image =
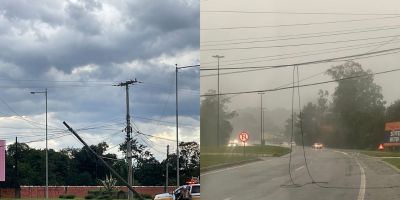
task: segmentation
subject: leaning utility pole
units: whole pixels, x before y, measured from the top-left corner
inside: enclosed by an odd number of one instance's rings
[[[134,183],[133,184],[132,159],[131,140],[131,131],[132,129],[130,123],[129,94],[129,85],[139,83],[136,79],[136,78],[133,80],[125,81],[113,86],[119,86],[123,87],[124,86],[126,90],[126,138],[127,150],[126,154],[128,165],[128,183],[131,187]],[[128,191],[128,200],[132,200],[133,196],[133,195],[132,191]]]
[[[219,72],[220,58],[224,58],[224,56],[216,55],[215,55],[211,57],[217,58],[218,65],[217,66],[217,98],[218,103],[217,104],[217,145],[219,148],[220,144],[220,130],[219,132],[220,126],[220,90],[220,83]]]
[[[263,92],[261,92],[257,94],[260,94],[261,98],[261,102],[260,100],[261,104],[260,111],[261,111],[260,120],[261,124],[260,122],[261,125],[260,134],[260,145],[262,146],[264,145],[263,130],[263,103],[262,105],[263,101],[263,94],[266,94]]]
[[[117,179],[119,179],[122,183],[124,185],[128,187],[129,191],[130,191],[136,195],[139,199],[140,200],[144,200],[144,199],[138,192],[134,190],[134,188],[123,179],[109,164],[90,147],[87,144],[65,121],[63,121],[63,123],[72,134],[88,149],[93,155],[105,165],[105,167],[109,169],[111,173],[115,175]]]

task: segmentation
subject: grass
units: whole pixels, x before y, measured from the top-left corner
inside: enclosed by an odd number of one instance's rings
[[[398,168],[399,170],[400,168],[400,158],[386,158],[382,159],[382,160]]]
[[[246,155],[250,155],[253,154],[266,156],[264,155],[277,156],[281,156],[286,154],[290,152],[289,148],[277,146],[270,146],[266,145],[268,146],[246,146],[245,149]],[[243,146],[239,146],[235,147],[203,147],[201,150],[202,155],[207,154],[232,154],[230,155],[237,154],[243,154]]]
[[[201,155],[201,160],[200,164],[202,170],[203,169],[214,166],[226,164],[236,163],[254,159],[258,157],[254,156],[247,155],[249,156],[237,155],[230,156],[226,155]]]
[[[400,157],[400,152],[396,152],[382,151],[360,151],[360,153],[370,156],[375,157]]]
[[[244,150],[242,146],[238,146],[236,147],[203,147],[201,150],[201,158],[200,163],[201,169],[205,169],[211,167],[222,165],[225,165],[239,163],[246,161],[253,160],[259,157],[266,156],[274,156],[278,157],[286,154],[290,151],[288,148],[277,146],[245,146],[245,156],[242,150]]]

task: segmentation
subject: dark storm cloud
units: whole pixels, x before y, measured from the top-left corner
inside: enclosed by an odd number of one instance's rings
[[[94,1],[42,1],[35,3],[28,1],[0,1],[0,73],[0,86],[3,87],[1,96],[19,114],[28,116],[43,114],[44,97],[28,94],[33,90],[40,90],[46,86],[49,90],[49,111],[53,113],[54,118],[59,124],[61,119],[81,124],[105,121],[111,118],[124,117],[125,107],[125,90],[111,85],[134,77],[143,82],[143,84],[131,87],[131,108],[134,115],[151,118],[175,116],[175,81],[174,64],[165,63],[198,64],[197,52],[199,47],[199,3],[195,1]],[[198,106],[199,72],[195,68],[179,72],[180,103],[180,115],[198,119]],[[6,105],[0,103],[0,109],[12,116]],[[56,82],[65,80],[84,81],[84,82]],[[46,80],[46,82],[28,80]]]
[[[80,1],[76,3],[69,1],[55,3],[52,1],[33,4],[29,1],[4,1],[0,7],[4,23],[10,24],[9,34],[0,38],[0,46],[3,50],[0,54],[0,60],[23,67],[30,74],[39,74],[47,71],[49,67],[53,66],[68,73],[76,66],[91,64],[107,67],[112,64],[122,63],[137,59],[144,60],[158,56],[164,53],[172,55],[184,49],[198,49],[199,43],[199,8],[198,3],[192,3],[168,0],[169,1],[124,1],[113,4],[113,1],[109,1],[110,5],[99,1]],[[110,18],[110,22],[106,22],[107,15],[116,15],[118,19]],[[118,13],[105,9],[110,7]]]

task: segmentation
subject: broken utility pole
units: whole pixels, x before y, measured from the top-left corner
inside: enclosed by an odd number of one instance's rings
[[[125,185],[128,187],[129,191],[136,195],[141,200],[143,200],[143,198],[138,192],[134,190],[132,186],[127,182],[106,162],[105,162],[103,158],[96,153],[95,152],[94,150],[90,148],[87,144],[65,121],[63,123],[68,129],[84,146],[88,148],[90,152],[96,156],[110,171],[113,174]]]

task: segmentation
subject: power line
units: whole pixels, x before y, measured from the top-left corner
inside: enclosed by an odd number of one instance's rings
[[[385,36],[381,37],[381,36],[378,37],[362,38],[353,39],[345,40],[327,41],[323,42],[303,43],[289,44],[281,45],[261,46],[240,47],[234,47],[218,48],[202,49],[202,51],[214,51],[219,50],[217,51],[226,50],[244,50],[257,49],[274,48],[291,47],[308,46],[317,45],[330,44],[335,43],[333,44],[342,43],[351,42],[369,40],[373,40],[380,39],[391,38],[399,36],[400,35],[388,35],[390,36]]]
[[[336,32],[327,32],[329,34],[325,34],[315,35],[315,34],[303,36],[296,35],[296,37],[291,37],[281,38],[282,36],[276,39],[259,40],[245,41],[241,41],[242,40],[252,40],[250,39],[236,39],[240,42],[219,42],[216,44],[204,44],[200,46],[204,47],[209,46],[231,45],[244,44],[253,43],[266,42],[281,41],[299,39],[317,38],[324,37],[341,35],[345,35],[357,33],[362,33],[379,31],[397,29],[400,27],[398,26],[394,26],[396,27],[385,28],[387,29],[378,28],[371,30],[359,29],[355,29],[361,31],[352,31],[346,32],[342,31]],[[269,38],[271,37],[259,37],[254,39],[260,39]],[[322,32],[325,33],[327,33],[326,32]]]
[[[253,11],[233,10],[202,10],[201,13],[228,13],[247,14],[281,14],[300,15],[385,15],[383,16],[392,15],[399,16],[400,14],[400,13],[363,13],[335,12],[303,12],[283,11]]]
[[[288,67],[296,65],[296,66],[314,64],[327,62],[331,62],[336,60],[340,60],[358,57],[371,55],[384,53],[387,52],[397,51],[400,50],[400,48],[391,48],[393,49],[388,49],[359,54],[355,54],[347,56],[337,57],[319,60],[310,61],[306,62],[296,63],[279,65],[263,66],[243,67],[238,67],[220,68],[219,70],[228,70],[247,69],[262,69],[275,68]],[[217,70],[216,68],[203,68],[199,70],[206,71]]]
[[[242,62],[238,63],[224,64],[226,66],[230,65],[229,66],[242,64],[246,64],[253,63],[270,61],[279,60],[290,59],[299,57],[312,56],[324,54],[329,53],[336,53],[339,48],[343,51],[353,50],[360,49],[367,47],[382,47],[382,46],[387,44],[388,42],[389,41],[385,41],[383,42],[373,43],[369,43],[361,45],[354,45],[342,47],[326,49],[327,50],[331,50],[329,51],[324,51],[325,49],[321,50],[313,51],[307,51],[310,52],[317,52],[319,53],[307,54],[303,54],[308,52],[302,52],[291,54],[281,54],[284,55],[298,55],[296,56],[291,56],[262,60],[254,61]],[[231,72],[221,73],[218,75],[226,75],[240,73],[258,71],[264,69],[252,69],[250,70],[243,70]],[[208,74],[204,75],[200,75],[200,77],[208,77],[217,76],[217,74]],[[278,57],[281,55],[275,55],[273,56],[264,56],[267,57]],[[375,48],[367,52],[372,52],[373,50],[377,50]],[[354,48],[348,48],[346,47],[351,47],[353,46],[357,46]],[[368,44],[375,44],[373,45],[366,45]]]
[[[215,30],[224,30],[243,29],[248,29],[267,28],[286,27],[304,26],[317,25],[326,24],[345,23],[349,22],[368,21],[374,20],[391,19],[396,18],[400,17],[400,16],[393,16],[389,17],[371,18],[369,18],[347,20],[325,21],[326,22],[303,23],[291,24],[269,25],[253,26],[247,26],[227,27],[207,28],[201,28],[200,30],[206,31]]]
[[[328,31],[316,32],[306,33],[286,34],[269,36],[257,37],[236,38],[231,39],[217,40],[213,40],[203,41],[200,43],[219,43],[237,41],[262,39],[266,39],[270,38],[277,39],[281,38],[282,39],[289,38],[302,37],[313,36],[317,36],[329,34],[330,34],[350,33],[355,31],[366,32],[380,30],[388,30],[393,28],[394,29],[399,27],[399,25],[387,25],[385,26],[377,26],[365,28],[357,28],[333,31]],[[209,63],[206,63],[202,62],[202,65],[207,64]]]
[[[383,74],[399,71],[400,71],[400,67],[399,69],[396,69],[384,71],[362,75],[346,77],[345,78],[337,79],[326,81],[318,82],[314,83],[306,84],[295,86],[296,87],[305,87],[319,85],[329,83],[338,82],[351,79],[360,78],[371,76],[373,76]],[[241,94],[245,94],[263,92],[270,92],[282,90],[290,89],[293,87],[283,87],[279,88],[272,89],[258,90],[253,90],[249,91],[235,92],[222,93],[219,95],[224,95]],[[202,97],[209,96],[216,96],[216,94],[203,94]]]

